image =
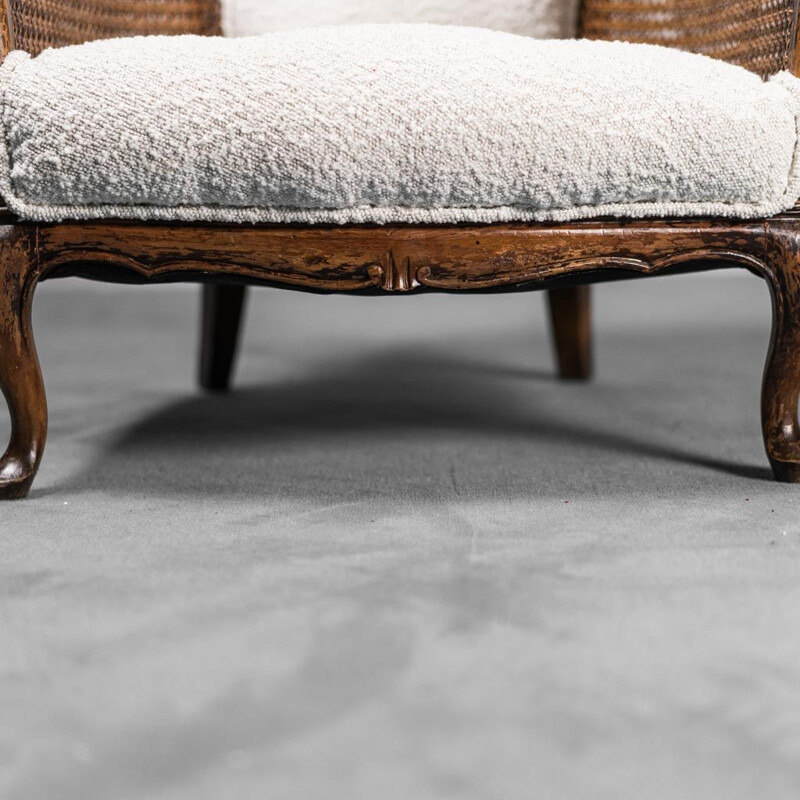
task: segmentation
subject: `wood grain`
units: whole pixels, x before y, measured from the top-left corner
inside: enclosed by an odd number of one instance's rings
[[[562,374],[586,375],[590,369],[587,292],[576,286],[602,280],[733,266],[746,268],[768,280],[774,300],[773,336],[764,379],[762,414],[766,450],[778,479],[800,483],[800,438],[797,409],[800,386],[800,215],[787,214],[768,221],[689,220],[626,222],[611,220],[559,225],[301,227],[143,224],[108,221],[40,226],[19,223],[6,213],[0,213],[0,387],[8,402],[12,424],[11,441],[0,463],[0,498],[22,497],[28,492],[41,458],[47,431],[46,401],[31,329],[30,310],[34,289],[40,279],[79,275],[101,280],[151,283],[182,281],[258,283],[308,291],[401,294],[437,291],[458,292],[513,291],[567,286],[554,292],[554,321]],[[652,0],[583,0],[583,33],[595,37],[650,41],[712,54],[766,75],[788,67],[800,76],[800,52],[797,47],[800,0],[739,0],[734,4],[709,0],[664,0],[655,8]],[[13,46],[37,53],[43,48],[105,37],[147,33],[219,33],[218,0],[100,0],[82,5],[69,0],[0,0],[0,58]],[[226,359],[229,368],[236,336],[228,336],[227,346],[217,351],[216,383]],[[222,323],[230,335],[234,314],[208,315],[210,329]],[[241,297],[241,288],[233,288],[226,297]]]
[[[767,280],[774,298],[775,324],[763,389],[763,429],[768,456],[779,479],[800,483],[800,449],[797,417],[800,371],[800,215],[790,213],[765,221],[683,220],[626,222],[609,220],[558,225],[419,226],[355,226],[333,227],[138,224],[116,221],[35,226],[16,223],[6,217],[0,244],[3,282],[0,340],[0,384],[8,401],[13,423],[12,441],[0,467],[0,496],[15,497],[26,493],[38,467],[46,431],[46,406],[30,325],[30,301],[37,281],[76,274],[102,280],[154,283],[188,280],[212,283],[257,283],[309,291],[405,295],[436,291],[456,292],[519,291],[584,284],[611,278],[639,277],[732,266],[745,268]],[[572,344],[575,373],[589,372],[583,344]]]
[[[688,221],[592,222],[563,225],[410,226],[343,226],[335,227],[162,225],[110,222],[41,226],[38,237],[43,276],[58,271],[110,279],[125,271],[128,280],[212,280],[218,276],[322,292],[409,293],[413,292],[495,290],[541,287],[549,279],[584,277],[584,283],[597,273],[616,272],[643,275],[733,263],[757,269],[762,255],[763,222]]]
[[[31,326],[31,303],[38,275],[34,230],[21,226],[1,226],[0,231],[0,388],[7,401],[11,422],[11,437],[7,448],[0,461],[0,499],[17,499],[26,496],[37,472],[44,448],[47,434],[47,409],[43,383]]]
[[[770,284],[773,300],[773,329],[762,389],[762,418],[765,447],[776,478],[782,482],[800,483],[800,427],[798,423],[798,402],[800,398],[800,226],[797,221],[775,220],[767,223],[765,241],[765,277]]]

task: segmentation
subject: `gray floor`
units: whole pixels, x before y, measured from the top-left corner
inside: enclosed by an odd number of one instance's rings
[[[597,289],[598,377],[588,386],[554,382],[542,297],[325,298],[262,290],[253,295],[236,393],[226,398],[200,396],[193,387],[197,296],[195,287],[118,288],[73,281],[46,283],[37,296],[34,316],[52,412],[48,452],[30,500],[0,506],[0,796],[9,800],[141,798],[607,798],[615,800],[797,798],[800,794],[800,489],[772,483],[758,430],[760,378],[768,338],[769,298],[755,277],[721,275],[647,280]]]

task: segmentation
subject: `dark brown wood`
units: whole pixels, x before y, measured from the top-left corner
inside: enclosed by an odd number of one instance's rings
[[[762,394],[763,433],[768,457],[779,480],[800,482],[800,431],[797,424],[800,389],[800,215],[786,214],[767,221],[737,222],[703,220],[620,222],[615,220],[557,225],[327,227],[138,224],[110,221],[39,226],[21,224],[6,215],[0,222],[0,388],[7,400],[12,424],[10,443],[0,463],[0,498],[23,497],[29,490],[41,458],[47,431],[46,400],[31,329],[31,300],[39,279],[70,275],[153,283],[184,280],[267,284],[310,291],[405,294],[432,291],[510,291],[559,287],[553,295],[554,326],[562,375],[586,375],[590,368],[588,292],[573,285],[609,278],[643,276],[727,266],[744,267],[768,280],[773,295],[774,323]],[[720,57],[766,75],[788,67],[800,75],[800,51],[797,46],[799,0],[662,0],[583,0],[583,34],[593,37],[662,43]],[[11,47],[37,53],[43,48],[108,37],[150,33],[219,33],[218,0],[23,0],[0,0],[0,58]],[[235,349],[234,307],[242,289],[212,289],[206,297],[227,298],[209,307],[208,342],[224,331],[207,363],[206,385],[223,386]]]
[[[598,221],[556,225],[534,224],[470,226],[268,226],[140,224],[114,221],[44,225],[38,229],[39,252],[44,273],[67,272],[117,280],[122,276],[142,282],[186,280],[235,280],[326,292],[402,293],[432,291],[500,290],[518,288],[547,288],[545,281],[568,278],[576,282],[590,282],[600,273],[643,275],[728,264],[757,268],[762,263],[764,223],[706,220],[658,221]]]
[[[0,388],[7,401],[11,424],[10,442],[0,462],[0,499],[16,499],[26,496],[37,472],[45,444],[47,431],[47,411],[44,387],[31,328],[31,311],[32,299],[38,276],[34,230],[26,226],[2,225],[0,229]]]
[[[746,222],[711,220],[655,221],[601,221],[554,225],[426,226],[352,226],[330,227],[137,224],[116,221],[33,226],[8,224],[2,229],[2,312],[0,316],[0,382],[10,407],[13,426],[11,444],[0,466],[0,497],[24,496],[38,467],[46,431],[46,406],[30,325],[30,301],[38,280],[70,275],[141,282],[191,281],[258,283],[312,291],[403,294],[436,291],[509,291],[539,289],[609,278],[658,275],[689,270],[741,266],[767,279],[773,292],[775,314],[774,336],[765,375],[763,401],[764,436],[768,455],[778,479],[800,482],[800,449],[797,418],[800,371],[800,215],[788,214],[770,220]],[[560,297],[582,298],[575,307],[589,298],[573,287]]]
[[[553,342],[560,378],[568,380],[581,379],[588,379],[592,373],[591,288],[587,285],[581,285],[552,289],[548,292]]]
[[[798,424],[798,401],[800,397],[800,219],[769,221],[766,226],[764,276],[771,286],[773,301],[773,332],[765,370],[762,394],[762,419],[765,447],[776,478],[782,482],[800,483],[800,428]]]
[[[199,379],[200,385],[210,391],[227,391],[229,385],[239,337],[246,287],[209,284],[202,286],[201,344]]]
[[[6,0],[0,0],[0,61],[4,58],[7,53],[14,49],[14,43],[10,25],[10,9],[7,4]]]
[[[788,64],[788,69],[795,75],[800,76],[800,0],[795,0],[792,25],[789,36],[789,40],[787,48]]]

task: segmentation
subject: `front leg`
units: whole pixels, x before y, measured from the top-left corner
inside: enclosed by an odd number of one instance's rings
[[[773,332],[764,377],[762,396],[762,424],[766,450],[776,478],[781,482],[800,483],[800,427],[798,423],[798,401],[800,397],[800,219],[785,218],[768,223],[765,245],[765,259],[773,300]]]
[[[47,428],[47,413],[45,393],[31,326],[31,303],[38,276],[34,228],[18,225],[0,225],[0,388],[7,401],[11,423],[11,435],[9,444],[0,462],[0,499],[18,499],[27,495],[38,469],[45,443]]]

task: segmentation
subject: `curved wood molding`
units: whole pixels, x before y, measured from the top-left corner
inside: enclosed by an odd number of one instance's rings
[[[142,280],[179,280],[184,276],[225,276],[241,280],[327,292],[356,292],[368,290],[400,294],[425,290],[455,291],[530,288],[546,280],[608,270],[649,275],[687,265],[714,262],[763,271],[763,223],[600,223],[592,222],[553,227],[497,225],[485,226],[372,226],[322,227],[145,225],[121,223],[46,225],[39,229],[39,256],[44,276],[58,268],[87,269],[101,278],[104,264],[127,270]]]
[[[797,418],[800,395],[800,215],[790,213],[768,220],[745,222],[714,220],[624,222],[617,220],[558,225],[419,226],[360,226],[336,227],[172,225],[110,221],[36,226],[4,217],[0,223],[0,387],[7,399],[12,421],[11,442],[0,462],[0,498],[24,497],[34,479],[45,442],[47,422],[45,397],[30,324],[30,308],[35,285],[43,278],[74,274],[108,280],[130,279],[140,282],[199,280],[261,283],[313,291],[403,294],[428,291],[509,291],[541,288],[559,280],[587,283],[613,272],[621,276],[652,275],[691,268],[744,267],[767,280],[774,300],[773,335],[764,378],[762,417],[766,451],[778,480],[800,482],[800,425]],[[579,363],[574,372],[583,373],[588,367]]]
[[[798,407],[800,400],[800,227],[795,220],[767,222],[765,241],[765,261],[767,268],[762,274],[770,284],[773,300],[773,327],[762,387],[762,426],[766,451],[776,478],[782,482],[800,483],[800,422],[798,418]]]
[[[0,499],[18,499],[27,495],[36,473],[43,453],[47,432],[47,413],[45,393],[31,325],[31,311],[34,290],[39,277],[34,234],[32,229],[19,226],[0,226],[0,388],[7,402],[11,424],[11,435],[9,443],[0,461]]]

